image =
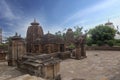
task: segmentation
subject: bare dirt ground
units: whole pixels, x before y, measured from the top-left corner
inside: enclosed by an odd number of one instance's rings
[[[80,60],[76,60],[72,59],[66,60],[61,63],[61,68],[62,80],[70,80],[76,78],[80,79],[81,80],[120,80],[120,51],[87,51],[87,58]]]
[[[120,51],[87,51],[87,58],[80,60],[68,59],[61,62],[61,68],[60,72],[61,74],[62,80],[71,80],[77,78],[80,80],[120,80]],[[26,75],[24,74],[19,71],[14,67],[7,66],[7,63],[5,62],[0,62],[0,80],[42,80],[43,79],[38,79],[31,77],[28,75],[24,76]],[[22,76],[26,78],[23,79]]]

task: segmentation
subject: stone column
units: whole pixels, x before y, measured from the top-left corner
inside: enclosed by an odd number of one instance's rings
[[[81,59],[81,49],[79,45],[76,47],[76,59],[79,59],[77,60]]]

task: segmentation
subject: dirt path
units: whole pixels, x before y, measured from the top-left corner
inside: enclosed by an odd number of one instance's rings
[[[13,67],[7,66],[7,62],[0,62],[0,80],[8,80],[15,77],[22,75],[22,73],[15,68],[17,67]]]

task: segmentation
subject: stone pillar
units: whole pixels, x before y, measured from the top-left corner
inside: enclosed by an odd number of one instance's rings
[[[48,44],[48,52],[50,55],[51,51],[51,44]]]
[[[80,48],[76,48],[76,59],[79,59],[77,60],[81,59],[81,48],[79,47]]]
[[[81,47],[81,56],[84,58],[88,57],[86,55],[86,50],[84,45],[82,46]]]

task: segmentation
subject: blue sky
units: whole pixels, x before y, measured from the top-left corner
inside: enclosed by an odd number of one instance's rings
[[[37,22],[39,22],[42,27],[44,31],[44,33],[47,33],[49,31],[52,33],[54,33],[60,30],[61,31],[65,29],[63,28],[72,28],[77,25],[79,26],[83,26],[84,30],[92,28],[96,26],[96,25],[103,24],[109,20],[114,23],[115,26],[119,25],[120,27],[120,1],[118,0],[0,0],[0,26],[3,30],[3,36],[6,37],[14,35],[15,32],[17,32],[23,36],[24,37],[26,36],[26,32],[29,25],[30,27],[30,23],[33,22],[34,18],[36,18]]]

